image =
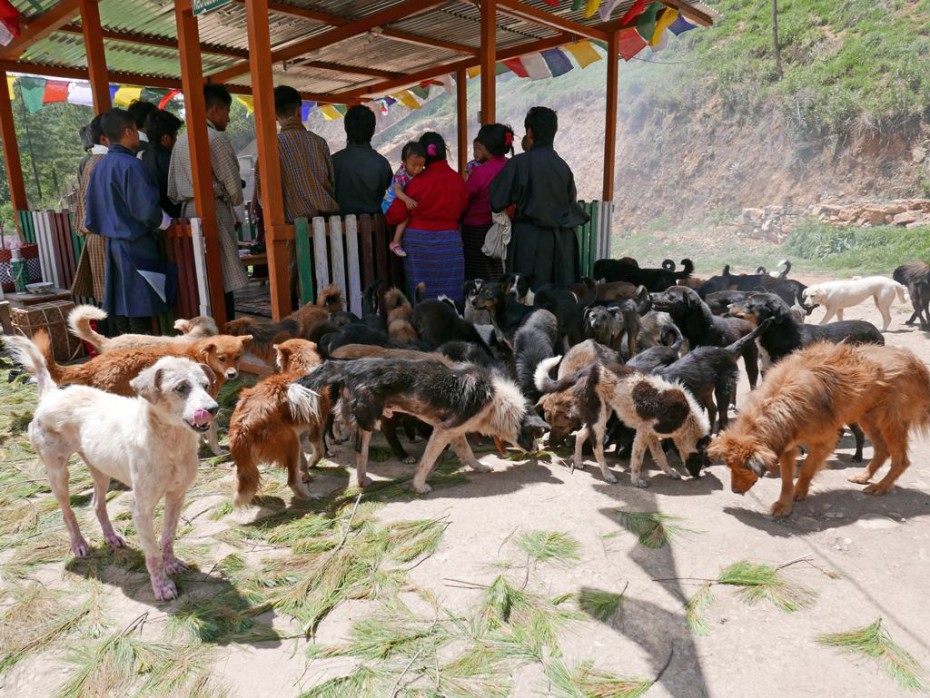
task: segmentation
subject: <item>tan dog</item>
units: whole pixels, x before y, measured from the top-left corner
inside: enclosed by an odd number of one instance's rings
[[[330,408],[328,395],[325,391],[319,394],[294,382],[299,378],[312,372],[323,363],[313,342],[293,338],[275,346],[279,373],[267,377],[251,388],[242,391],[230,421],[229,432],[230,451],[236,463],[238,484],[235,501],[238,506],[249,504],[260,486],[259,464],[266,463],[287,469],[289,486],[298,497],[307,499],[311,496],[303,477],[324,455],[323,435]],[[308,465],[301,442],[304,435],[308,436],[312,452]]]
[[[913,353],[905,349],[884,346],[817,343],[783,359],[767,374],[761,386],[751,394],[735,423],[717,437],[708,450],[710,456],[722,459],[731,470],[731,488],[740,495],[749,490],[766,471],[779,467],[782,481],[781,495],[770,511],[775,516],[787,516],[792,511],[792,501],[807,498],[811,480],[835,447],[837,436],[844,424],[858,423],[874,445],[874,457],[861,473],[849,479],[853,482],[865,485],[891,455],[891,469],[882,480],[865,488],[865,492],[879,494],[887,492],[908,466],[908,434],[913,430],[926,431],[930,426],[930,371]],[[798,453],[800,444],[806,444],[809,450],[796,484],[794,480]]]
[[[386,323],[388,335],[394,341],[406,343],[412,343],[418,341],[418,335],[411,322],[413,314],[413,309],[408,299],[400,290],[395,287],[388,290],[384,295],[383,300],[387,313]]]
[[[68,322],[71,333],[91,345],[100,353],[122,349],[144,348],[166,346],[182,346],[220,333],[214,320],[207,316],[198,316],[191,319],[177,319],[174,324],[174,329],[181,333],[179,336],[158,336],[138,334],[123,334],[109,339],[94,330],[91,326],[92,320],[103,321],[109,316],[100,308],[90,305],[79,305],[69,313]]]

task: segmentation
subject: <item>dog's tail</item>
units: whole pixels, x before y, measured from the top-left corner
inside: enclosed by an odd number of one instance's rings
[[[777,266],[784,267],[780,272],[777,277],[780,281],[786,278],[792,267],[791,261],[786,259],[780,261]]]
[[[674,277],[676,280],[689,278],[692,274],[694,270],[694,264],[690,258],[681,259],[682,270],[674,273]]]
[[[559,355],[544,359],[538,363],[534,375],[534,383],[537,389],[542,392],[553,392],[548,389],[556,382],[550,376],[551,370],[560,363],[563,356]]]
[[[289,410],[294,421],[302,423],[318,423],[321,417],[320,406],[320,395],[317,391],[297,383],[291,383],[287,389],[287,402]]]
[[[104,310],[92,305],[79,305],[70,312],[68,318],[68,323],[71,333],[83,341],[94,346],[97,351],[101,351],[107,338],[94,330],[91,325],[91,320],[104,321],[108,316]]]
[[[26,337],[15,335],[8,336],[4,338],[14,359],[36,378],[40,397],[55,389],[61,377],[61,369],[55,362],[52,350],[50,338],[45,330],[39,330],[32,341]]]
[[[337,306],[340,310],[344,310],[344,303],[342,290],[337,284],[328,284],[321,289],[317,298],[316,303],[317,307],[326,307],[332,305]]]
[[[252,500],[259,489],[261,481],[261,475],[251,449],[251,445],[247,439],[239,439],[236,430],[231,429],[229,435],[229,449],[236,466],[237,485],[234,506],[239,507],[248,505]]]
[[[424,298],[426,294],[426,286],[425,282],[421,282],[416,285],[415,289],[414,298],[415,303],[420,303]]]
[[[759,335],[770,327],[774,321],[774,318],[766,318],[766,319],[750,332],[736,341],[726,347],[725,350],[734,360],[741,355],[746,345],[755,340]]]
[[[666,271],[675,272],[676,268],[676,265],[674,261],[670,259],[664,259],[661,264],[661,268]]]
[[[365,289],[363,297],[363,315],[375,314],[379,314],[379,302],[377,296],[379,290],[384,281],[376,279]]]
[[[900,283],[896,281],[894,282],[899,302],[905,302],[909,300],[909,296],[907,291],[907,287]]]

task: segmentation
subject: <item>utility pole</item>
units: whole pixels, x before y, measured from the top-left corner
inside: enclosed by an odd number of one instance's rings
[[[783,76],[783,70],[780,46],[778,33],[777,0],[772,0],[772,9],[773,29],[774,47],[775,51],[776,69],[779,81]]]

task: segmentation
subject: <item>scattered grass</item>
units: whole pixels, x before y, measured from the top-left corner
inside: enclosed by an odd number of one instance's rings
[[[580,543],[572,537],[564,533],[553,531],[534,530],[523,533],[515,539],[515,545],[536,563],[553,561],[565,563],[580,560]]]
[[[923,669],[914,657],[894,641],[883,627],[881,617],[873,623],[867,626],[849,631],[821,635],[816,639],[820,643],[848,653],[864,655],[876,661],[888,675],[907,690],[922,691],[927,687],[921,676]]]
[[[577,602],[580,609],[600,621],[606,622],[616,614],[624,600],[624,592],[616,593],[605,590],[582,587],[577,596]]]
[[[233,589],[224,593],[206,598],[185,596],[167,618],[168,630],[178,636],[203,642],[220,642],[241,641],[249,639],[254,623],[253,618],[255,611],[246,599]]]
[[[784,577],[780,569],[763,563],[755,564],[742,560],[731,565],[722,571],[717,579],[717,584],[736,586],[740,588],[740,594],[751,606],[763,599],[768,599],[778,608],[787,612],[794,612],[809,606],[814,602],[816,595],[813,591]]]
[[[656,512],[636,512],[621,510],[617,510],[616,514],[620,523],[631,532],[638,536],[639,543],[647,548],[656,549],[669,545],[676,536],[687,534],[696,532],[676,523],[684,519]]]
[[[688,626],[692,633],[696,635],[706,635],[709,631],[709,627],[704,617],[704,612],[714,599],[712,587],[712,583],[706,582],[699,589],[688,601],[686,605],[685,619]]]
[[[363,665],[355,669],[351,674],[331,679],[301,694],[300,698],[346,698],[350,696],[369,696],[384,695],[384,690],[387,686],[384,674]]]
[[[219,520],[232,513],[234,508],[232,500],[224,500],[212,510],[208,516],[209,520],[215,521]]]
[[[636,698],[646,692],[655,682],[650,679],[626,678],[594,668],[593,662],[584,662],[571,669],[561,660],[555,658],[547,663],[545,667],[551,694],[560,698]]]

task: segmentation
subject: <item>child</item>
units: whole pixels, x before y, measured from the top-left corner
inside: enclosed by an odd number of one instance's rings
[[[473,151],[474,159],[467,163],[464,174],[464,179],[467,181],[472,172],[478,167],[485,163],[491,156],[486,147],[476,138],[473,142]]]
[[[417,202],[406,195],[403,190],[411,180],[425,169],[426,152],[423,146],[418,141],[407,142],[402,151],[402,164],[394,174],[392,184],[386,192],[382,205],[382,211],[386,213],[395,198],[401,199],[410,211],[417,206]],[[406,220],[396,226],[394,237],[389,246],[390,251],[400,257],[407,257],[406,253],[402,246],[402,237],[407,224]]]

